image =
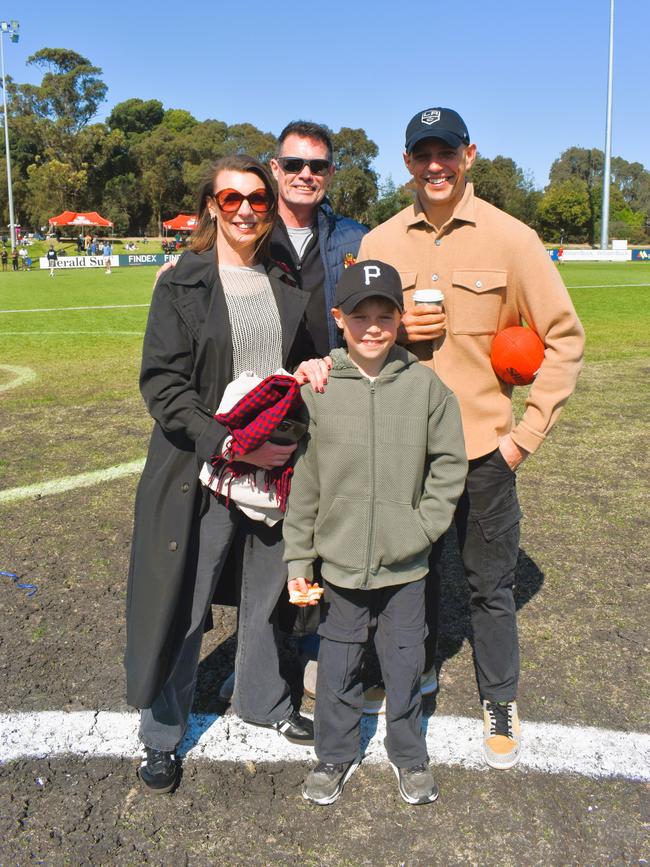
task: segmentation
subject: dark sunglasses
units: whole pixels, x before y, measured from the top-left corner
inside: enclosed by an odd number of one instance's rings
[[[325,176],[328,174],[332,164],[330,160],[320,158],[316,159],[305,159],[297,157],[278,157],[277,161],[285,173],[297,174],[301,172],[305,165],[309,165],[310,172],[316,176]]]
[[[225,213],[235,213],[240,209],[243,202],[247,201],[251,209],[256,213],[268,213],[271,209],[272,205],[272,201],[265,188],[260,188],[246,195],[232,188],[228,188],[213,194],[216,202],[220,210]]]

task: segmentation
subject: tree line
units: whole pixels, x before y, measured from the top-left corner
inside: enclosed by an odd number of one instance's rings
[[[276,136],[249,123],[229,125],[213,118],[201,122],[184,109],[165,109],[159,100],[129,99],[116,105],[103,123],[91,123],[108,92],[100,69],[71,49],[42,48],[26,61],[44,71],[40,85],[20,84],[6,77],[15,217],[18,224],[35,228],[46,225],[49,217],[64,210],[98,211],[114,223],[117,235],[159,234],[161,222],[181,212],[194,213],[196,189],[211,162],[222,155],[244,151],[267,163],[276,150]],[[571,147],[553,162],[547,187],[540,192],[523,170],[509,157],[486,158],[479,154],[471,173],[477,194],[538,230],[546,242],[596,243],[600,232],[604,156],[601,150]],[[337,170],[328,195],[335,210],[374,227],[413,201],[409,185],[398,186],[390,179],[381,185],[372,165],[379,149],[363,130],[345,127],[331,133]],[[650,242],[650,173],[642,164],[615,157],[612,161],[610,204],[610,235],[638,243]],[[5,225],[8,221],[7,185],[0,184],[0,204]],[[3,158],[0,173],[7,174]]]

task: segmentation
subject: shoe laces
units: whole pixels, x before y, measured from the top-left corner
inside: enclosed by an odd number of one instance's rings
[[[428,764],[425,762],[405,769],[409,774],[423,773],[428,770]]]
[[[314,773],[324,774],[330,777],[337,776],[344,772],[347,766],[345,763],[338,764],[332,763],[321,763],[323,762],[317,764],[314,769]]]
[[[490,736],[501,735],[506,737],[512,740],[513,735],[512,728],[512,714],[513,702],[494,702],[486,701],[486,708],[490,722]]]
[[[158,750],[151,748],[146,748],[146,764],[150,767],[160,764],[164,765],[173,763],[175,760],[175,753],[173,752]]]

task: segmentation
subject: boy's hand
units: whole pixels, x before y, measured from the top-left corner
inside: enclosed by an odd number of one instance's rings
[[[318,604],[324,590],[317,584],[310,584],[304,577],[287,580],[287,587],[289,594],[290,603],[302,607],[314,606]]]

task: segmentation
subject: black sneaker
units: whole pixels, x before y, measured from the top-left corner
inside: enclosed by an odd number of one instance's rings
[[[342,792],[344,785],[359,765],[361,759],[357,758],[349,763],[338,764],[318,763],[304,781],[302,793],[304,799],[319,805],[329,805],[338,799]]]
[[[174,752],[155,750],[146,746],[146,758],[141,764],[139,770],[139,777],[144,787],[152,793],[159,794],[171,792],[177,784],[179,775],[179,766]]]
[[[287,740],[292,743],[299,745],[309,746],[314,744],[314,728],[313,721],[300,715],[298,711],[294,709],[288,717],[276,723],[271,724],[253,723],[252,724],[267,728],[273,728]]]
[[[398,768],[393,765],[399,784],[399,791],[402,798],[405,802],[414,805],[419,805],[433,802],[438,798],[439,792],[433,777],[433,773],[427,761],[419,765],[407,768]]]

